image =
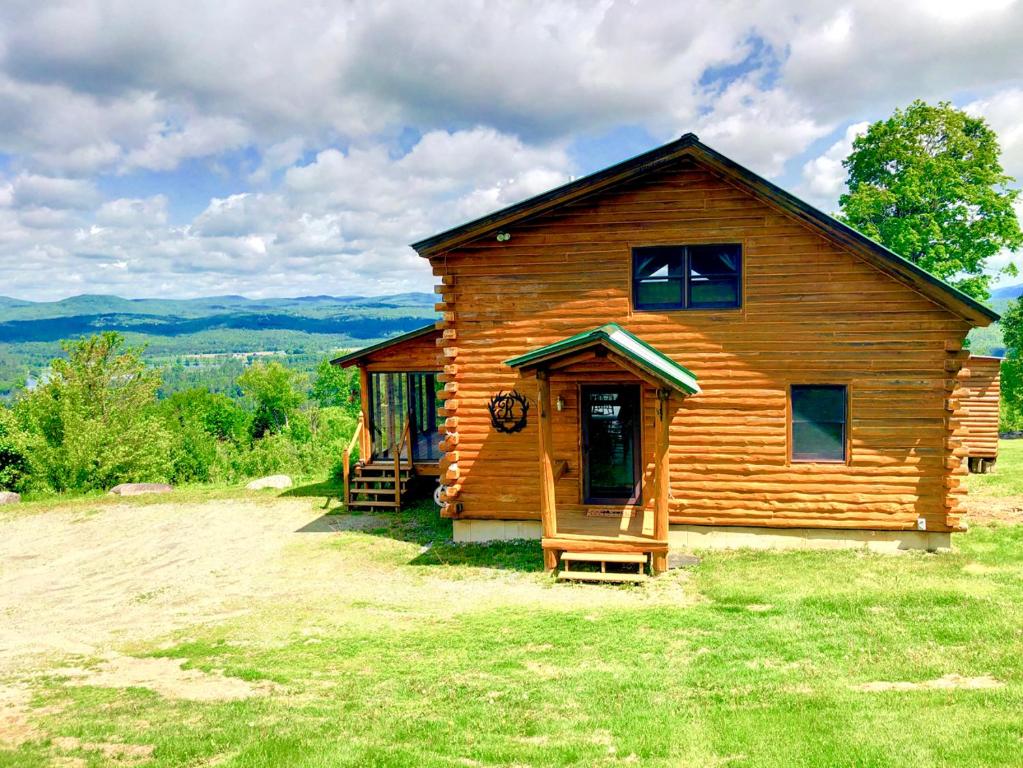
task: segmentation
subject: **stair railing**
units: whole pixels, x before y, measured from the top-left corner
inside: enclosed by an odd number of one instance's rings
[[[351,456],[352,452],[358,443],[364,428],[364,416],[360,413],[357,421],[357,425],[355,431],[343,453],[343,462],[342,466],[343,474],[343,479],[344,501],[347,508],[350,502],[350,490]],[[359,455],[361,459],[365,461],[366,457]]]
[[[395,511],[400,511],[401,505],[401,452],[408,444],[409,464],[410,475],[413,467],[411,445],[409,444],[410,430],[410,422],[406,421],[402,434],[400,442],[393,450],[394,474]]]

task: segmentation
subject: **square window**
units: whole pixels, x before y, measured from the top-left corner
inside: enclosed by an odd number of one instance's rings
[[[846,454],[847,389],[844,385],[792,385],[791,390],[791,416],[792,436],[791,457],[793,462],[845,462]]]

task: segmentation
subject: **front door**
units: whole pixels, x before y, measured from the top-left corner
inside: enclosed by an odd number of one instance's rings
[[[639,385],[596,385],[582,387],[582,436],[585,503],[616,504],[636,503],[640,502],[640,432],[641,428],[640,389]]]

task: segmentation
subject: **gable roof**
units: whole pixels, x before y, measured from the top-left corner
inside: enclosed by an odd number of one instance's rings
[[[341,356],[330,361],[332,365],[347,367],[374,353],[433,333],[439,336],[440,332],[436,327],[435,322],[431,324],[396,336],[383,341],[354,351]]]
[[[693,373],[638,337],[613,322],[594,329],[571,336],[505,361],[510,367],[526,370],[539,368],[583,350],[599,347],[617,354],[655,380],[686,395],[698,394],[701,390],[696,377]]]
[[[485,234],[502,229],[526,218],[547,212],[584,197],[651,173],[681,158],[690,156],[724,175],[754,195],[766,199],[809,226],[847,247],[881,270],[914,288],[936,303],[977,326],[986,326],[999,319],[999,315],[988,307],[858,231],[803,201],[704,144],[691,132],[675,141],[480,218],[416,242],[412,246],[421,256],[430,257],[449,250]]]

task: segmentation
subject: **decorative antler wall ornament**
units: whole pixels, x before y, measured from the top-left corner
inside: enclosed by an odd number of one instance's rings
[[[529,403],[526,397],[515,390],[500,392],[493,397],[488,404],[492,424],[497,431],[505,433],[515,433],[520,431],[527,425],[527,416],[529,409]]]

